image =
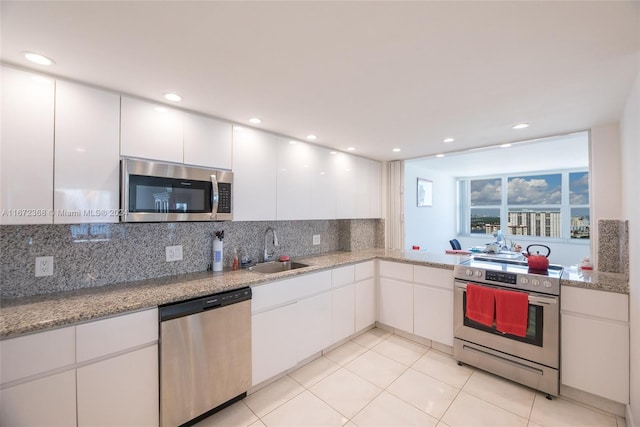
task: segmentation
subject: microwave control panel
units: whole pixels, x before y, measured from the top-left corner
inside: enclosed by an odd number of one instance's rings
[[[217,213],[231,213],[231,183],[218,183],[218,191],[219,195],[218,202],[218,208]]]

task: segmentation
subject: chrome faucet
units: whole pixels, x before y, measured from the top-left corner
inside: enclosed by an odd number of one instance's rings
[[[279,246],[278,243],[277,236],[275,231],[272,227],[268,227],[265,232],[264,239],[264,262],[268,262],[270,257],[274,255],[275,251],[275,247]],[[268,248],[268,243],[267,236],[269,232],[270,231],[271,231],[273,235],[273,242],[274,250],[269,255]]]

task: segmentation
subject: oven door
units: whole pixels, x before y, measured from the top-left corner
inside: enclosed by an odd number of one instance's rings
[[[496,330],[495,326],[489,327],[470,320],[465,316],[466,308],[466,282],[456,280],[454,288],[454,336],[457,338],[553,368],[559,369],[559,297],[533,293],[529,293],[529,323],[526,336],[521,337],[503,333]],[[498,289],[499,287],[478,283],[473,284]]]

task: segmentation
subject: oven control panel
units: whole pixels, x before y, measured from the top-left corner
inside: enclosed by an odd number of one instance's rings
[[[517,284],[517,274],[511,273],[492,271],[486,271],[485,278],[487,280],[503,283],[512,284]]]

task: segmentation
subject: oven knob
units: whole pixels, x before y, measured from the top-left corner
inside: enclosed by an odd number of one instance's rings
[[[521,277],[520,281],[522,283],[520,284],[525,284],[525,285],[529,283],[529,279],[526,277]]]
[[[550,288],[552,285],[552,283],[550,281],[546,280],[543,283],[543,284],[546,288]]]
[[[482,277],[483,274],[482,271],[479,270],[475,272],[475,276],[480,277]]]
[[[473,274],[473,270],[469,269],[468,270],[467,268],[466,273],[468,276],[472,276]]]
[[[540,285],[540,281],[537,279],[532,279],[531,282],[533,286],[538,286]]]

